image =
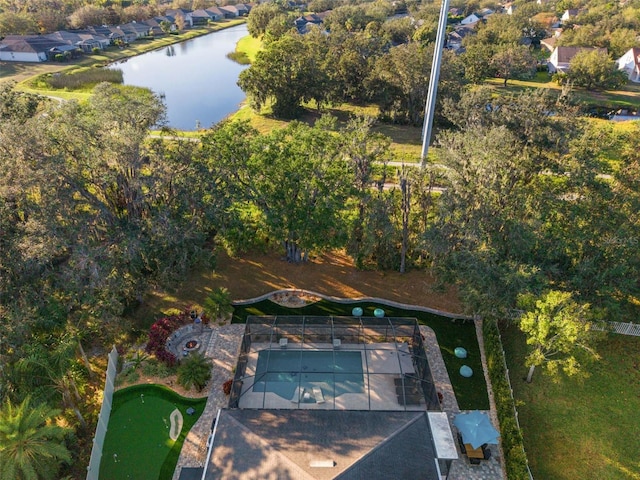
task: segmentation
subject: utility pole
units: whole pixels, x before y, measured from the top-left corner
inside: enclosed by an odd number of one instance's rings
[[[428,147],[431,139],[432,128],[440,69],[445,38],[449,4],[449,0],[442,0],[438,28],[430,77],[427,100],[425,107],[425,117],[423,127],[423,139],[421,157],[421,164],[423,168],[427,160]]]

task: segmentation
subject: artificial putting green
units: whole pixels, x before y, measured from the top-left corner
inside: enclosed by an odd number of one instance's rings
[[[104,480],[122,480],[126,479],[147,480],[158,480],[171,479],[176,465],[182,444],[188,432],[203,412],[207,398],[191,399],[180,396],[168,388],[157,385],[137,385],[114,392],[111,415],[103,448],[99,479]],[[182,427],[177,435],[176,421],[173,426],[175,441],[170,438],[172,429],[171,414],[176,408],[180,412],[182,419]],[[185,411],[190,407],[195,410],[195,414],[189,415]]]

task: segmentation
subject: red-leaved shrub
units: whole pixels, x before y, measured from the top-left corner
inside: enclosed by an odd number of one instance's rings
[[[155,355],[157,359],[163,362],[169,366],[174,366],[177,362],[177,357],[166,349],[166,342],[173,332],[185,325],[193,323],[191,316],[192,307],[189,307],[179,314],[161,318],[152,324],[149,330],[148,341],[146,347],[146,351]],[[209,320],[204,314],[201,318],[204,324],[208,324]]]

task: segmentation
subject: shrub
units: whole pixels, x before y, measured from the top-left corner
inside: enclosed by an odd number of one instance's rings
[[[164,363],[154,359],[146,362],[142,368],[143,373],[148,376],[156,376],[161,378],[165,378],[169,376],[173,373],[171,369]]]
[[[223,391],[226,396],[230,395],[233,382],[231,379],[226,381],[223,384]]]
[[[220,317],[224,318],[234,311],[233,309],[230,292],[224,286],[213,290],[205,300],[204,305],[205,312],[213,318],[216,319]]]
[[[139,373],[135,369],[131,368],[125,372],[118,376],[118,379],[124,382],[130,383],[134,383],[138,381],[140,377]]]
[[[246,53],[242,52],[232,52],[227,54],[227,58],[241,65],[249,65],[252,63]]]
[[[98,54],[101,52],[101,49],[97,47],[93,47],[95,48],[92,48],[92,53],[97,55]]]
[[[190,355],[182,360],[177,373],[178,381],[185,389],[189,390],[194,386],[198,392],[202,391],[211,377],[211,362],[200,353],[190,354]]]
[[[502,446],[505,457],[505,466],[509,480],[529,480],[528,463],[524,449],[522,434],[518,426],[515,416],[515,406],[509,383],[507,379],[507,372],[505,368],[503,348],[499,335],[498,323],[493,319],[485,319],[483,323],[483,333],[488,370],[494,394],[501,435]]]
[[[164,317],[154,322],[150,328],[146,348],[146,352],[155,354],[156,358],[167,365],[169,367],[174,367],[177,363],[177,358],[170,352],[166,350],[166,343],[171,334],[180,327],[193,323],[191,316],[192,307],[190,307],[177,314]],[[210,319],[206,316],[201,316],[203,323],[207,324]]]

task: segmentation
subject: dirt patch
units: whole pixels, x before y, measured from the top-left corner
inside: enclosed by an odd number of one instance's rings
[[[356,269],[350,258],[342,252],[332,252],[314,258],[306,264],[291,264],[277,254],[245,255],[234,259],[221,254],[214,272],[199,271],[189,274],[177,292],[153,292],[146,300],[137,314],[141,318],[152,318],[167,310],[193,304],[202,305],[209,292],[216,287],[226,287],[234,300],[249,299],[280,289],[303,289],[327,295],[347,298],[368,297],[378,297],[403,303],[434,308],[453,313],[463,313],[455,288],[438,291],[434,289],[435,278],[424,271],[413,271],[403,274],[393,271],[361,271]]]

